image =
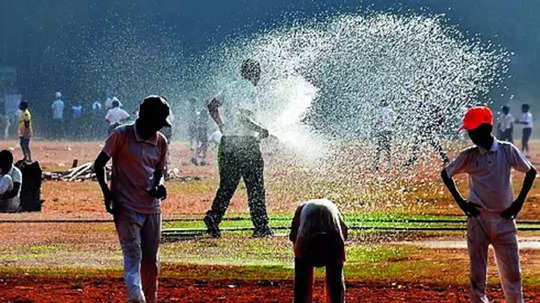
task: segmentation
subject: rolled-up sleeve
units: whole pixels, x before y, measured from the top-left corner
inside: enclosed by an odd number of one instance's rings
[[[108,138],[105,143],[103,150],[108,156],[112,158],[115,157],[117,151],[119,146],[121,134],[119,132],[115,131],[108,137]]]
[[[460,153],[449,165],[445,167],[445,170],[448,176],[451,177],[458,174],[463,173],[467,173],[470,168],[470,157],[471,151],[469,150],[465,150]]]
[[[532,167],[531,163],[529,161],[514,145],[509,145],[511,146],[510,151],[510,161],[511,167],[521,172],[525,172],[529,171]]]

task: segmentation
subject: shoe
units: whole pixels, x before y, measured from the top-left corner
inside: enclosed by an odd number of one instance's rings
[[[208,216],[205,216],[203,220],[207,228],[207,233],[213,238],[219,238],[221,237],[221,233],[218,226],[217,226],[212,218],[207,215]]]
[[[270,237],[274,236],[274,232],[270,227],[266,226],[267,227],[256,229],[255,229],[252,235],[252,238],[261,238]]]

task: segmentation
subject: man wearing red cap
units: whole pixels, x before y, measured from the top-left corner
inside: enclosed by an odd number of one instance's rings
[[[468,109],[463,120],[463,125],[459,130],[467,130],[470,137],[475,146],[470,147],[461,152],[441,173],[442,179],[459,206],[467,216],[467,240],[470,262],[471,298],[473,302],[487,303],[486,286],[488,245],[493,245],[501,278],[503,291],[507,302],[519,302],[523,301],[517,234],[515,219],[519,213],[536,176],[536,170],[512,143],[498,141],[492,134],[493,115],[489,108],[481,106]],[[467,173],[469,177],[469,196],[466,201],[457,189],[452,177],[460,173]],[[522,188],[517,198],[513,200],[511,173],[512,168],[526,173]]]
[[[159,248],[161,229],[161,201],[166,198],[166,190],[163,184],[163,173],[166,168],[166,157],[168,146],[165,136],[158,131],[163,127],[171,127],[169,106],[165,98],[160,96],[148,96],[140,106],[139,116],[135,123],[118,127],[109,136],[102,151],[98,156],[94,165],[97,178],[103,193],[106,211],[113,215],[123,254],[124,262],[124,278],[128,295],[128,302],[147,303],[157,302],[157,292],[159,268]],[[110,188],[107,183],[105,171],[105,165],[112,157],[112,173]]]

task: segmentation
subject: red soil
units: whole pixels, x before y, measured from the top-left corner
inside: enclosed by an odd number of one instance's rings
[[[50,278],[21,277],[17,279],[11,278],[0,279],[0,301],[5,302],[103,302],[126,302],[122,279],[118,278],[97,279],[83,279],[65,280]],[[177,279],[160,279],[159,298],[160,302],[292,302],[293,281],[251,281],[235,280],[205,281]],[[347,285],[347,302],[469,302],[468,289],[464,287],[431,286],[417,283],[413,284],[393,283],[384,284],[380,283],[367,283],[360,282]],[[540,289],[526,289],[526,302],[540,302]],[[324,302],[324,292],[322,283],[316,283],[314,302]],[[489,289],[489,295],[493,302],[503,302],[503,296],[500,289]]]

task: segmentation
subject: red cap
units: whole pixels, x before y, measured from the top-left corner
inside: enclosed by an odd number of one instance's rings
[[[483,124],[493,125],[493,115],[491,111],[488,107],[484,106],[477,106],[469,109],[466,113],[463,119],[463,124],[458,131],[465,130],[473,130],[477,128]]]

